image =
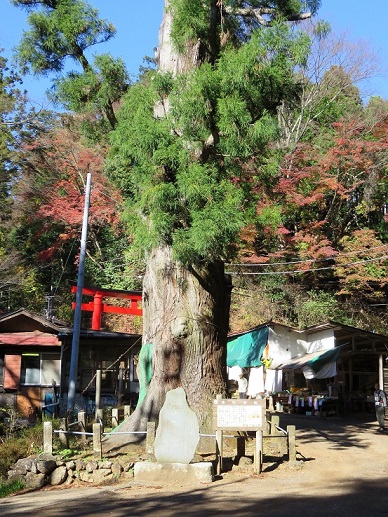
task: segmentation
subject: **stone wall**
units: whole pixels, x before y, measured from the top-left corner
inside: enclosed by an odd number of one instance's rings
[[[27,488],[40,488],[46,485],[59,485],[64,483],[69,485],[77,481],[99,484],[129,479],[133,479],[133,463],[117,460],[112,461],[108,460],[78,459],[68,461],[64,461],[53,456],[45,454],[37,457],[31,457],[20,459],[12,466],[8,472],[8,480],[19,480],[23,482]]]

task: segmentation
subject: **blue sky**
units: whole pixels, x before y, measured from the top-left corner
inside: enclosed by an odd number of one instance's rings
[[[90,3],[100,11],[100,16],[111,21],[117,29],[117,36],[109,43],[95,47],[94,51],[98,53],[109,52],[115,57],[121,57],[125,62],[130,73],[136,75],[145,55],[153,55],[153,49],[157,44],[159,27],[162,17],[164,0],[89,0]],[[379,95],[388,100],[388,38],[386,26],[388,18],[388,0],[374,0],[373,8],[366,8],[366,0],[322,0],[322,7],[320,11],[320,18],[328,20],[335,32],[346,32],[347,38],[356,41],[362,41],[379,55],[381,68],[387,70],[360,87],[364,87],[368,95]],[[5,56],[9,56],[13,47],[17,45],[23,31],[27,29],[26,20],[27,16],[25,12],[12,6],[9,0],[0,0],[0,48],[5,48]],[[27,77],[24,86],[28,91],[32,100],[38,103],[43,103],[44,93],[50,84],[49,80]]]

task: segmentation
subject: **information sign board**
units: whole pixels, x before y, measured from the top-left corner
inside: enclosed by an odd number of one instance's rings
[[[214,401],[214,428],[220,430],[231,430],[256,431],[264,428],[266,404],[265,399],[218,399]]]

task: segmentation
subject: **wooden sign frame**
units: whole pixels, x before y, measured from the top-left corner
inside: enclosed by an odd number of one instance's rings
[[[219,430],[252,431],[263,430],[266,418],[266,399],[215,399],[213,405],[213,409],[214,429]]]

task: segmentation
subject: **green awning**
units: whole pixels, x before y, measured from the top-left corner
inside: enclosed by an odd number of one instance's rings
[[[337,361],[338,358],[341,352],[341,347],[336,347],[338,348],[331,349],[306,362],[306,366],[309,366],[316,374],[325,366],[329,363]]]
[[[261,358],[264,350],[267,344],[269,331],[267,325],[235,336],[229,336],[227,343],[227,367],[240,366],[241,368],[250,367],[255,367],[262,366]]]

